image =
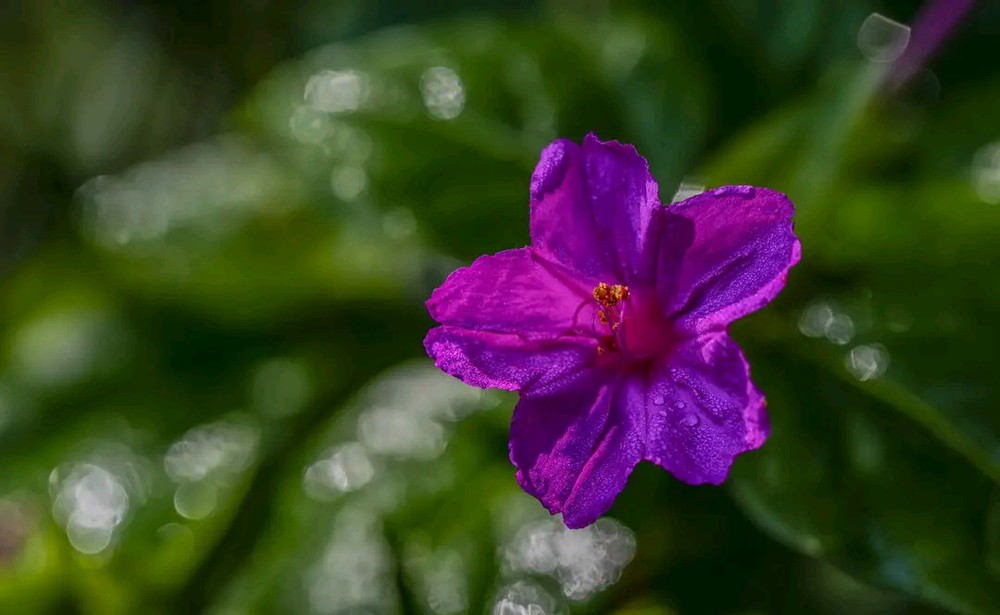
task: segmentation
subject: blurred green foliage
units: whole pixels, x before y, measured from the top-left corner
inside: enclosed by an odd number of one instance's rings
[[[896,95],[880,87],[891,63],[873,61],[858,49],[859,27],[874,10],[907,22],[916,2],[729,0],[683,3],[552,0],[547,3],[362,1],[119,3],[73,1],[5,4],[0,10],[0,534],[0,612],[9,613],[619,613],[999,613],[1000,604],[1000,390],[995,383],[1000,293],[1000,78],[995,70],[998,7],[984,2],[924,72]],[[795,201],[804,257],[778,302],[734,328],[769,402],[774,434],[764,447],[738,460],[727,488],[690,487],[651,467],[640,466],[606,522],[569,535],[516,486],[505,446],[512,396],[473,391],[433,370],[420,344],[430,322],[421,304],[448,271],[480,254],[527,243],[527,182],[541,146],[559,135],[578,139],[588,131],[634,144],[648,157],[666,202],[682,187],[750,182],[783,190]]]

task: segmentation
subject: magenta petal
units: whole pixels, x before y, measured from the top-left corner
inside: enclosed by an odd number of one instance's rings
[[[517,333],[529,338],[555,338],[591,325],[589,314],[581,319],[581,307],[591,301],[591,288],[580,284],[561,273],[561,266],[545,262],[528,247],[480,257],[469,266],[455,271],[433,293],[426,306],[433,319],[444,325],[491,332]]]
[[[564,523],[571,528],[585,527],[610,508],[643,453],[645,386],[642,378],[594,372],[555,392],[542,396],[523,396],[515,408],[511,429],[510,456],[517,469],[517,480],[525,490],[536,497],[553,514],[562,513]]]
[[[666,209],[663,223],[665,235],[675,239],[659,241],[657,290],[660,302],[682,330],[695,333],[721,329],[733,321],[766,305],[783,288],[788,270],[800,260],[801,249],[792,227],[793,205],[785,195],[768,189],[745,186],[726,186],[698,195]]]
[[[764,398],[750,380],[749,367],[738,346],[725,333],[713,333],[688,342],[658,360],[651,373],[647,416],[646,459],[660,465],[688,484],[714,483],[719,484],[725,480],[735,457],[743,452],[760,447],[766,439],[769,431]]]
[[[470,385],[482,388],[495,388],[521,392],[526,395],[543,394],[578,376],[597,357],[596,340],[583,337],[564,337],[557,341],[543,340],[528,340],[513,334],[484,332],[447,326],[431,329],[424,341],[425,348],[438,368]]]
[[[579,145],[567,139],[560,139],[545,147],[531,180],[530,229],[533,247],[553,260],[560,262],[582,275],[597,280],[616,277],[618,269],[612,255],[607,249],[598,231],[586,190],[585,169],[583,151]]]
[[[543,152],[531,182],[531,244],[542,253],[574,270],[585,278],[612,283],[632,283],[647,278],[651,271],[653,260],[644,250],[647,227],[655,209],[659,205],[657,184],[650,174],[647,162],[631,145],[623,145],[615,141],[603,142],[593,135],[588,135],[581,146],[565,139],[554,141]]]

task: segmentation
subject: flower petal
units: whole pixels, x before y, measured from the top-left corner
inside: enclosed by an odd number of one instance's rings
[[[576,377],[593,362],[597,355],[597,340],[584,337],[565,337],[558,340],[529,340],[513,334],[486,332],[447,326],[442,326],[430,330],[424,341],[426,351],[434,360],[438,368],[470,385],[482,388],[495,388],[521,392],[526,395],[543,394]]]
[[[658,188],[645,159],[631,146],[612,141],[602,142],[592,134],[587,136],[581,146],[564,139],[555,141],[544,150],[531,182],[531,244],[542,253],[572,269],[586,278],[611,283],[633,283],[649,278],[654,260],[643,251],[649,222],[655,208],[659,207]]]
[[[581,312],[592,302],[591,289],[580,285],[562,271],[562,266],[545,262],[528,247],[480,257],[469,266],[455,271],[434,292],[426,304],[431,317],[441,324],[476,330],[519,334],[528,338],[553,338],[592,328],[592,316]]]
[[[585,527],[610,508],[636,464],[641,460],[643,448],[645,388],[642,378],[624,377],[594,370],[590,375],[581,378],[555,392],[542,396],[523,396],[515,408],[511,429],[510,458],[518,469],[517,478],[521,487],[537,498],[553,514],[562,513],[564,523],[571,528]]]
[[[659,301],[681,330],[698,333],[723,329],[731,322],[766,305],[783,288],[788,270],[800,260],[801,247],[792,227],[793,205],[785,195],[768,189],[745,186],[726,186],[695,196],[665,210],[659,247],[657,289]]]
[[[725,480],[735,457],[743,452],[760,447],[766,439],[769,431],[764,398],[750,380],[749,367],[737,344],[724,333],[713,333],[688,342],[660,359],[653,367],[650,380],[645,458],[665,468],[682,481],[692,484],[710,483],[719,484]]]

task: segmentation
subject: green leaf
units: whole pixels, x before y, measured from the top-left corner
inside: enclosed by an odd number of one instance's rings
[[[705,119],[706,93],[676,35],[661,24],[635,18],[619,18],[613,21],[580,22],[564,20],[552,28],[533,23],[463,22],[432,27],[391,30],[350,43],[319,50],[275,73],[238,114],[245,127],[285,142],[297,158],[316,168],[315,203],[337,213],[350,206],[329,191],[329,170],[356,168],[368,179],[360,205],[377,215],[399,208],[411,213],[428,240],[448,253],[465,257],[527,243],[527,180],[542,147],[557,136],[579,139],[589,131],[635,144],[647,154],[665,192],[672,192],[701,140]]]
[[[758,358],[749,344],[755,379],[768,396],[773,435],[765,446],[736,465],[732,492],[757,525],[782,542],[806,554],[827,559],[863,581],[895,589],[962,613],[995,613],[1000,584],[988,545],[993,544],[989,495],[1000,481],[1000,424],[993,349],[1000,341],[990,321],[1000,302],[1000,278],[992,265],[1000,219],[996,209],[981,201],[965,169],[944,168],[927,177],[899,173],[914,168],[930,139],[947,140],[935,127],[899,110],[893,101],[876,99],[878,71],[870,68],[836,82],[835,95],[826,96],[831,81],[812,96],[760,122],[707,165],[711,184],[745,180],[786,190],[797,204],[796,230],[803,242],[804,256],[780,302],[737,330],[763,342]],[[833,316],[850,325],[848,333],[813,342],[800,336],[796,323],[809,336],[824,337],[813,316],[828,323]]]
[[[831,376],[823,367],[801,362],[793,355],[781,353],[755,361],[755,378],[768,394],[773,433],[766,446],[737,463],[732,480],[732,492],[751,517],[776,538],[805,553],[825,558],[867,582],[903,591],[962,613],[981,614],[1000,612],[995,600],[1000,581],[988,568],[984,552],[990,480],[971,469],[964,460],[916,427],[900,422],[891,407]]]

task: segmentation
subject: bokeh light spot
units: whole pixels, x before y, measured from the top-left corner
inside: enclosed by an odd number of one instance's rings
[[[65,477],[59,470],[54,470],[50,476],[50,482],[56,493],[53,504],[53,513],[56,519],[65,529],[71,545],[83,554],[95,554],[101,552],[110,545],[116,528],[122,523],[129,510],[129,496],[121,480],[104,467],[90,463],[81,463],[73,466]]]
[[[903,54],[910,40],[910,27],[878,13],[872,13],[864,21],[858,31],[857,42],[859,49],[870,61],[882,63],[893,62]]]
[[[305,471],[303,479],[304,488],[310,496],[320,500],[331,499],[340,494],[356,490],[367,484],[375,477],[376,469],[365,448],[357,442],[349,442],[333,448],[324,457],[310,465]]]
[[[195,482],[208,478],[223,478],[242,472],[252,463],[255,457],[260,435],[257,428],[248,422],[222,421],[215,423],[199,426],[189,431],[169,448],[164,459],[164,467],[169,477],[177,483]]]
[[[693,178],[686,178],[679,186],[672,198],[670,203],[676,203],[697,195],[704,192],[706,186],[703,181]]]
[[[350,507],[342,510],[335,519],[333,534],[319,559],[307,573],[304,579],[311,611],[318,614],[357,612],[375,613],[394,612],[397,602],[393,577],[394,563],[376,518],[367,509]]]
[[[463,84],[458,74],[450,68],[439,66],[435,66],[425,71],[421,77],[421,89],[425,106],[432,117],[442,120],[450,120],[459,116],[465,108],[465,92]]]
[[[523,526],[503,550],[503,561],[509,572],[544,574],[552,577],[558,581],[565,596],[573,601],[584,600],[617,581],[623,569],[633,558],[635,551],[635,538],[631,530],[611,518],[603,518],[587,528],[571,531],[556,519],[547,519]]]
[[[973,158],[972,171],[973,186],[979,198],[990,204],[1000,204],[1000,142],[995,142],[987,145],[978,150]]]
[[[368,184],[368,177],[366,172],[362,167],[353,165],[343,165],[334,169],[331,175],[331,187],[334,194],[340,199],[344,201],[352,201],[358,198],[365,190]]]
[[[318,111],[332,113],[343,113],[357,110],[367,96],[368,91],[367,76],[363,73],[351,70],[342,71],[326,70],[313,75],[308,81],[305,87],[304,96],[305,101]]]
[[[865,381],[877,378],[883,375],[888,367],[889,361],[889,354],[884,345],[878,344],[858,345],[851,349],[845,360],[846,367],[858,380]]]
[[[525,581],[519,581],[501,589],[494,603],[493,615],[552,615],[558,612],[558,604],[555,599],[539,585]]]

